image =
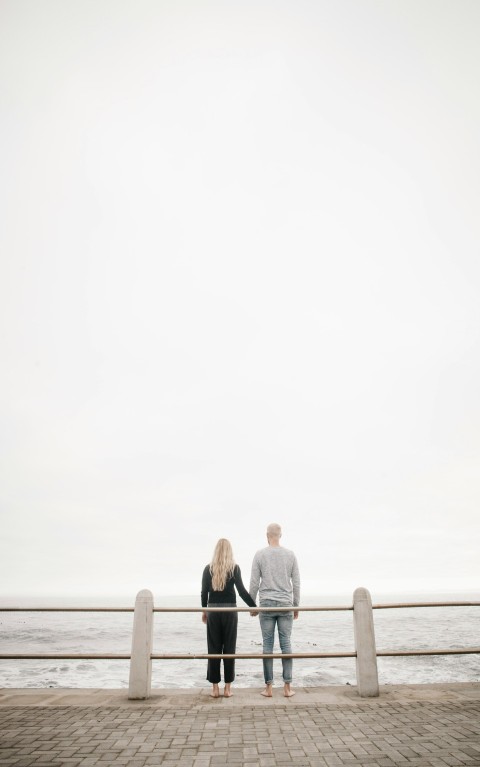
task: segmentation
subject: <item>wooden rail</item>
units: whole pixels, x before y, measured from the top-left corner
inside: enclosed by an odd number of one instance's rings
[[[280,659],[284,658],[301,659],[356,658],[357,652],[349,652],[311,653],[307,652],[293,653],[273,653],[269,654],[259,653],[216,654],[202,653],[151,653],[150,658],[154,660],[184,660],[233,659]],[[80,653],[61,653],[57,654],[43,653],[6,653],[0,655],[0,660],[131,660],[131,654],[92,653],[88,654]],[[407,650],[376,650],[376,657],[412,656],[447,655],[480,654],[480,646],[479,647]]]
[[[361,697],[378,696],[378,675],[376,665],[376,657],[395,657],[447,655],[480,654],[480,646],[456,648],[425,648],[410,650],[377,650],[375,646],[372,611],[390,609],[449,607],[480,607],[480,601],[406,602],[372,604],[367,589],[356,589],[352,605],[337,606],[271,607],[206,607],[154,607],[152,593],[146,590],[139,593],[134,607],[84,606],[80,607],[10,606],[0,606],[0,612],[54,612],[77,613],[135,613],[131,653],[0,653],[0,660],[130,660],[130,677],[129,698],[149,698],[152,660],[260,659],[316,659],[355,658],[357,666],[357,683]],[[153,613],[252,612],[318,612],[353,611],[354,617],[356,651],[350,652],[301,652],[285,654],[279,653],[247,653],[225,654],[199,653],[154,653],[152,645],[153,631]]]
[[[93,607],[89,606],[79,607],[68,607],[0,606],[0,612],[101,612],[134,613],[134,607]],[[292,612],[293,607],[259,607],[255,608],[233,607],[220,608],[206,607],[153,607],[153,613],[189,613],[212,612],[250,612],[254,609],[263,612]],[[372,610],[389,609],[448,607],[457,607],[480,606],[480,601],[447,601],[445,602],[421,602],[372,604]],[[345,606],[304,606],[294,607],[295,611],[306,612],[353,611],[353,605]]]

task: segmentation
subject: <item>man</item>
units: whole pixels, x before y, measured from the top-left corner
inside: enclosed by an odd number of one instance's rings
[[[300,602],[300,578],[297,560],[294,553],[280,546],[282,531],[280,525],[273,523],[267,527],[268,546],[255,554],[252,566],[249,594],[255,600],[259,591],[260,607],[280,607],[291,606],[298,607]],[[298,618],[298,611],[292,612],[260,612],[260,622],[263,639],[263,653],[273,653],[275,628],[277,626],[281,653],[292,653],[290,640],[293,620]],[[293,662],[291,658],[282,658],[284,689],[285,698],[295,694],[291,687]],[[273,672],[273,659],[263,659],[265,687],[261,694],[266,697],[272,697]]]

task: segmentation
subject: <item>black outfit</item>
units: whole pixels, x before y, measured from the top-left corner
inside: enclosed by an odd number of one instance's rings
[[[246,589],[242,581],[240,567],[236,564],[232,575],[228,578],[224,589],[220,591],[213,591],[210,565],[207,565],[203,572],[201,598],[202,607],[236,607],[235,587],[243,600],[254,609],[257,605]],[[223,654],[234,654],[236,650],[238,616],[236,612],[207,613],[207,641],[208,653]],[[207,669],[207,680],[213,684],[218,684],[221,678],[220,669],[220,659],[209,659]],[[224,683],[233,683],[235,676],[235,659],[224,659]]]

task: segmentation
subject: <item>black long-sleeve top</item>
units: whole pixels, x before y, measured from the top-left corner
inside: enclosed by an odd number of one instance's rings
[[[212,584],[212,576],[210,570],[210,565],[207,565],[203,572],[202,580],[201,601],[202,607],[207,607],[207,604],[213,606],[217,603],[229,603],[236,606],[236,599],[235,586],[242,600],[252,607],[256,607],[256,604],[246,589],[242,580],[240,567],[235,565],[232,576],[227,581],[225,587],[222,591],[214,591]]]

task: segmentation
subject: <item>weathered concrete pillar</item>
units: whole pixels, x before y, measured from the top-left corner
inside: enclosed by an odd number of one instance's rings
[[[144,589],[137,594],[135,605],[129,683],[129,699],[146,699],[150,696],[151,686],[151,657],[153,641],[153,595],[151,591]]]
[[[353,594],[354,617],[354,629],[356,652],[356,672],[358,692],[361,697],[375,697],[379,696],[378,674],[372,605],[370,593],[366,588],[357,588]]]

